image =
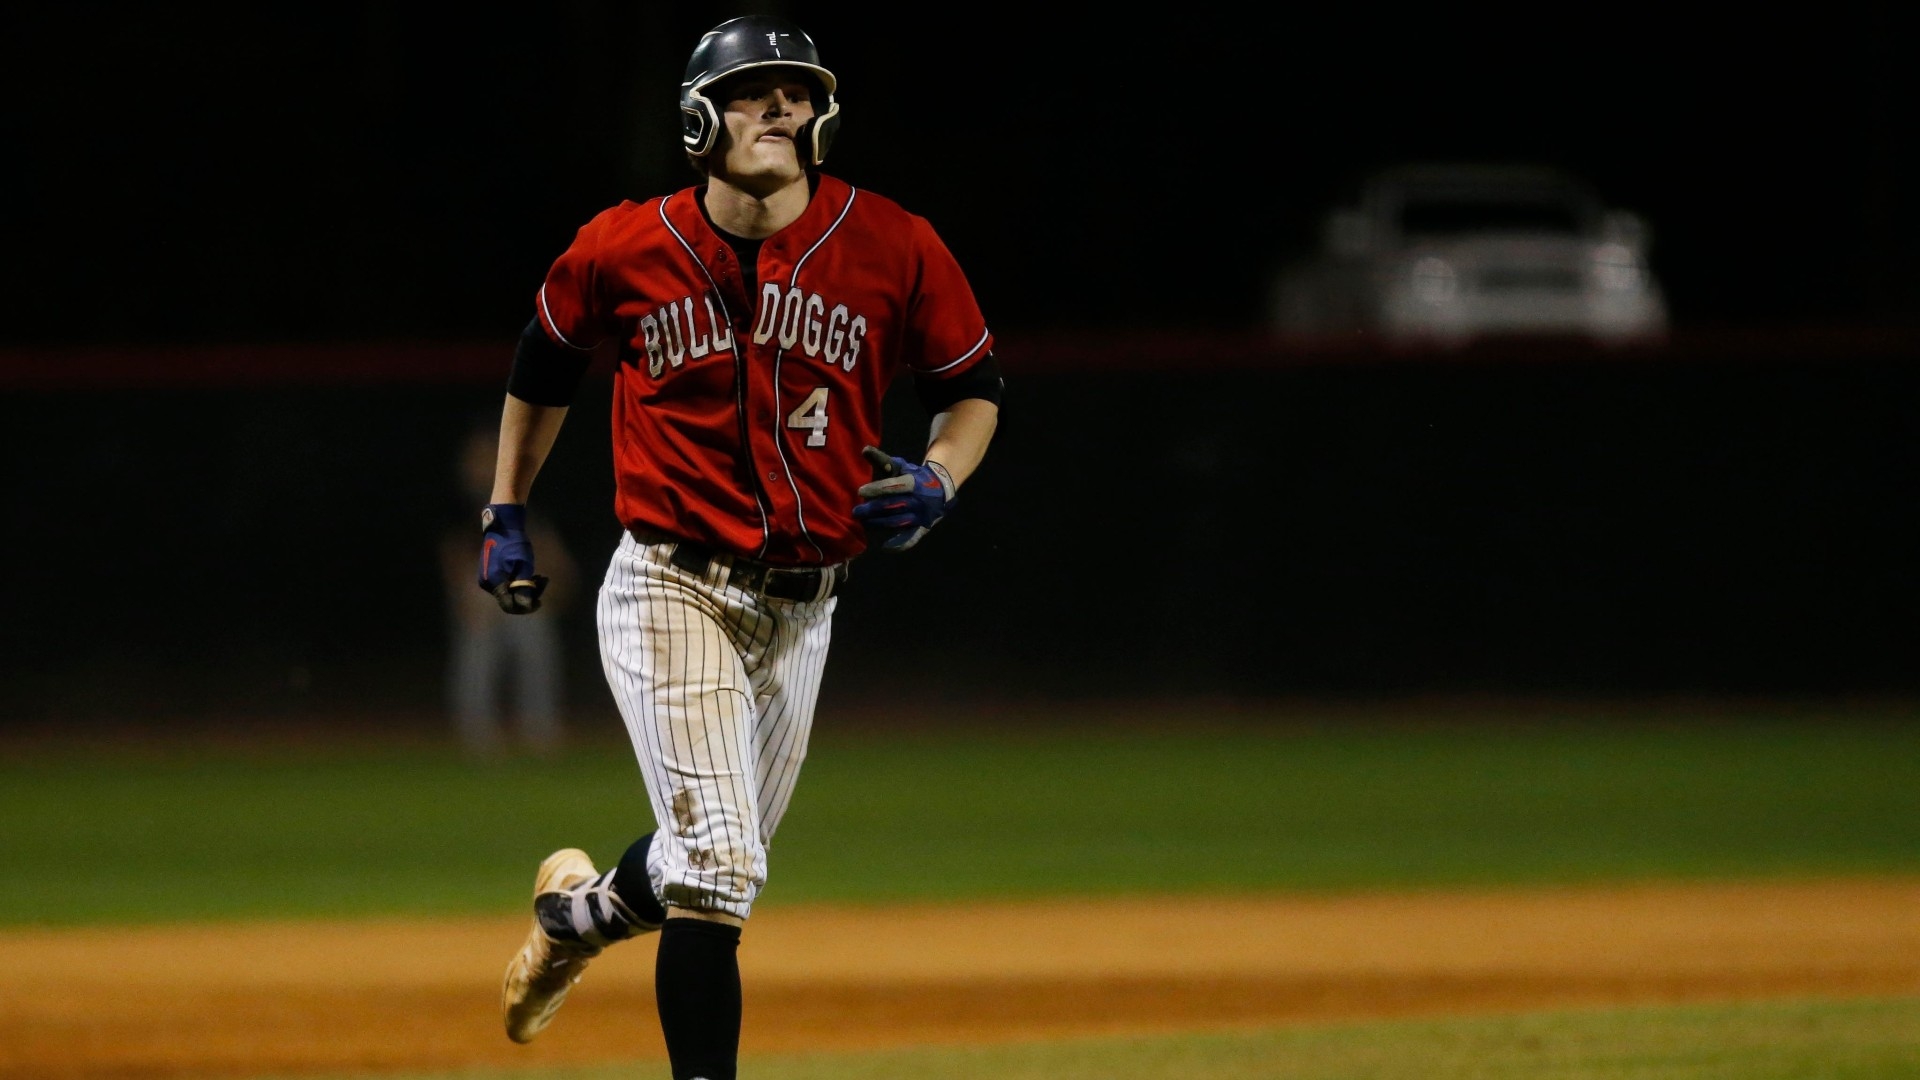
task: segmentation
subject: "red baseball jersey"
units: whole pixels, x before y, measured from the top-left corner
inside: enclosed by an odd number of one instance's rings
[[[627,528],[674,535],[780,565],[831,565],[859,554],[867,543],[853,512],[859,486],[874,477],[861,448],[880,444],[882,401],[891,382],[903,370],[937,378],[959,376],[988,355],[994,342],[964,273],[928,221],[884,197],[823,174],[803,215],[759,246],[756,295],[748,296],[737,255],[705,218],[694,187],[641,203],[626,201],[593,217],[553,265],[537,297],[539,317],[552,339],[580,350],[613,338],[620,344],[612,413],[617,517]]]

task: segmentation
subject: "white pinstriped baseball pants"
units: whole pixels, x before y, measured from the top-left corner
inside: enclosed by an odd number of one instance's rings
[[[724,585],[729,572],[717,560],[700,575],[670,564],[671,544],[643,544],[623,535],[604,578],[596,609],[602,666],[632,742],[658,828],[648,859],[654,894],[665,904],[724,912],[745,919],[767,878],[767,847],[791,799],[807,747],[838,598],[807,603],[767,598]]]

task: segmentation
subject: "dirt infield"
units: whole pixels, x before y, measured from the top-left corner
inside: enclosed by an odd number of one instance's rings
[[[755,916],[740,953],[747,990],[744,1052],[860,1048],[1562,1007],[1744,999],[1920,993],[1920,880],[1891,880],[1448,893],[889,908],[770,907]],[[600,957],[549,1032],[529,1047],[506,1041],[498,1017],[497,980],[526,928],[519,918],[437,923],[313,923],[0,933],[0,1076],[36,1080],[229,1076],[284,1072],[585,1063],[664,1057],[655,1022],[647,940]]]

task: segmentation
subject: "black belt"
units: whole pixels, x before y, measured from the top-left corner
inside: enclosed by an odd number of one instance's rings
[[[668,537],[651,535],[635,530],[634,537],[641,543],[672,543],[674,547],[669,560],[674,566],[691,573],[703,575],[716,563],[729,567],[727,585],[774,598],[806,602],[828,599],[847,578],[846,564],[824,567],[781,567],[719,551],[705,544]]]

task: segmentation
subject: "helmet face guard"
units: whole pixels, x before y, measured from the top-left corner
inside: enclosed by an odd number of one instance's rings
[[[701,159],[711,152],[722,125],[719,106],[704,93],[711,85],[730,75],[755,68],[774,67],[800,69],[818,82],[824,92],[824,101],[815,103],[815,115],[798,129],[795,138],[804,166],[817,166],[823,162],[839,123],[836,76],[820,64],[817,51],[810,37],[797,26],[775,16],[754,15],[732,19],[707,32],[693,50],[679,91],[683,145],[688,154]]]

